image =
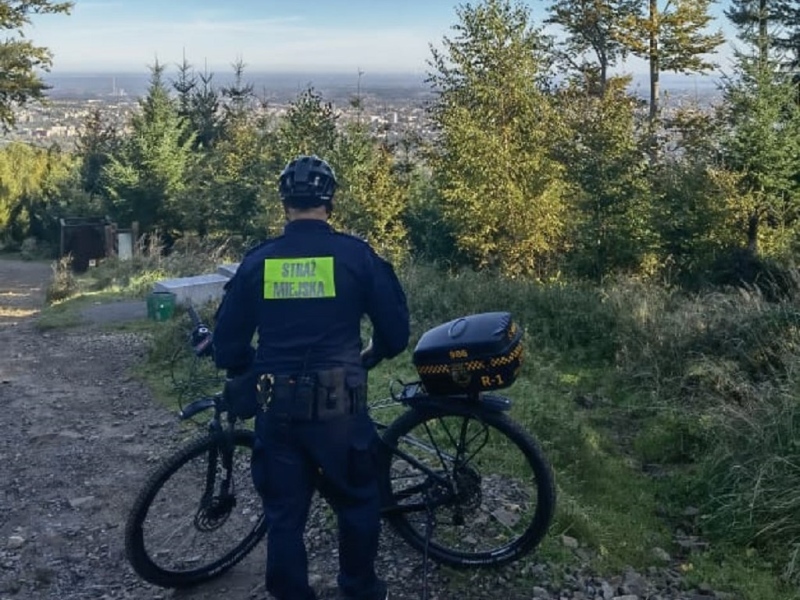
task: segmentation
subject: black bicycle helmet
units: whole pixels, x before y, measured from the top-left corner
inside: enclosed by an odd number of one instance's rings
[[[315,155],[302,155],[289,162],[282,172],[279,179],[279,192],[282,200],[292,205],[303,207],[314,207],[331,202],[337,186],[335,175],[333,170],[327,162]]]

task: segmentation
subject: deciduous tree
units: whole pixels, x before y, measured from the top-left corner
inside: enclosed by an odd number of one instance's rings
[[[713,19],[708,9],[714,0],[667,0],[659,6],[659,0],[639,0],[640,7],[638,13],[625,18],[618,39],[635,55],[647,61],[649,65],[650,93],[650,116],[651,126],[657,120],[660,110],[660,73],[665,72],[692,73],[704,73],[714,68],[715,64],[707,56],[725,41],[721,31],[713,32],[706,31]]]
[[[17,244],[27,237],[34,237],[40,240],[54,241],[59,217],[68,216],[69,207],[66,203],[71,199],[63,192],[68,183],[72,183],[77,170],[77,161],[73,155],[55,146],[43,148],[20,143],[12,143],[0,151],[0,240]]]
[[[606,88],[609,76],[609,69],[627,54],[627,47],[620,42],[620,28],[622,23],[635,14],[640,0],[554,0],[548,9],[550,16],[546,22],[562,27],[567,36],[560,44],[561,50],[558,56],[573,69],[579,72],[585,79],[584,86],[590,91],[595,91],[602,95]]]
[[[15,124],[15,107],[24,105],[30,100],[41,101],[48,87],[40,78],[40,71],[48,71],[52,63],[52,54],[47,48],[38,46],[24,36],[23,30],[25,26],[31,24],[31,16],[56,13],[70,14],[73,2],[54,2],[50,0],[0,0],[0,30],[6,31],[7,35],[0,43],[0,127],[6,130]],[[9,32],[16,32],[16,37],[8,34]]]

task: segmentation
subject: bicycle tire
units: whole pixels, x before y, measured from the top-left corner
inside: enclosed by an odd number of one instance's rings
[[[409,409],[391,423],[382,436],[385,445],[381,460],[381,485],[385,520],[411,546],[438,563],[455,568],[473,568],[501,566],[519,559],[534,549],[546,534],[555,510],[555,486],[551,468],[536,440],[507,414],[465,404],[453,406],[435,404]],[[485,441],[477,450],[468,448],[467,443]],[[442,479],[420,470],[419,464],[424,465]],[[465,452],[459,453],[458,443]],[[412,459],[402,458],[401,452]]]
[[[214,433],[191,442],[166,459],[149,478],[138,495],[129,514],[125,532],[126,555],[135,572],[143,579],[155,585],[167,588],[189,587],[212,579],[226,572],[244,558],[266,534],[267,528],[261,501],[252,483],[250,472],[250,460],[254,439],[253,431],[237,430],[232,433]],[[230,434],[233,442],[233,458],[230,469],[221,464],[221,450]],[[219,485],[226,473],[232,474],[232,494],[220,493]],[[206,492],[208,479],[212,479],[213,496]]]

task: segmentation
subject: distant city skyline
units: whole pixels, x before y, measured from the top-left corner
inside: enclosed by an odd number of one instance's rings
[[[143,72],[156,61],[171,66],[185,59],[198,70],[224,71],[240,58],[251,71],[295,73],[357,72],[422,74],[429,69],[427,62],[431,57],[431,46],[440,47],[443,37],[454,37],[452,27],[459,21],[455,10],[466,3],[446,0],[325,0],[313,3],[300,3],[272,0],[122,0],[76,0],[71,15],[35,15],[25,33],[35,44],[48,47],[54,54],[53,73],[82,72]],[[529,0],[532,22],[540,24],[546,16],[542,0]],[[621,71],[637,74],[647,70],[644,61],[633,59],[621,66]],[[715,6],[716,27],[731,32],[722,15],[722,6]],[[725,49],[715,58],[725,68],[730,50]]]

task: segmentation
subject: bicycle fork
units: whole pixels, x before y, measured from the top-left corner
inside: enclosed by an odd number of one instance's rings
[[[231,432],[225,432],[220,435],[221,443],[213,446],[209,451],[208,456],[205,487],[194,522],[198,530],[208,532],[218,528],[225,522],[236,504],[236,499],[233,490],[233,462],[234,446]],[[221,461],[222,468],[222,476],[217,494],[218,467]]]

